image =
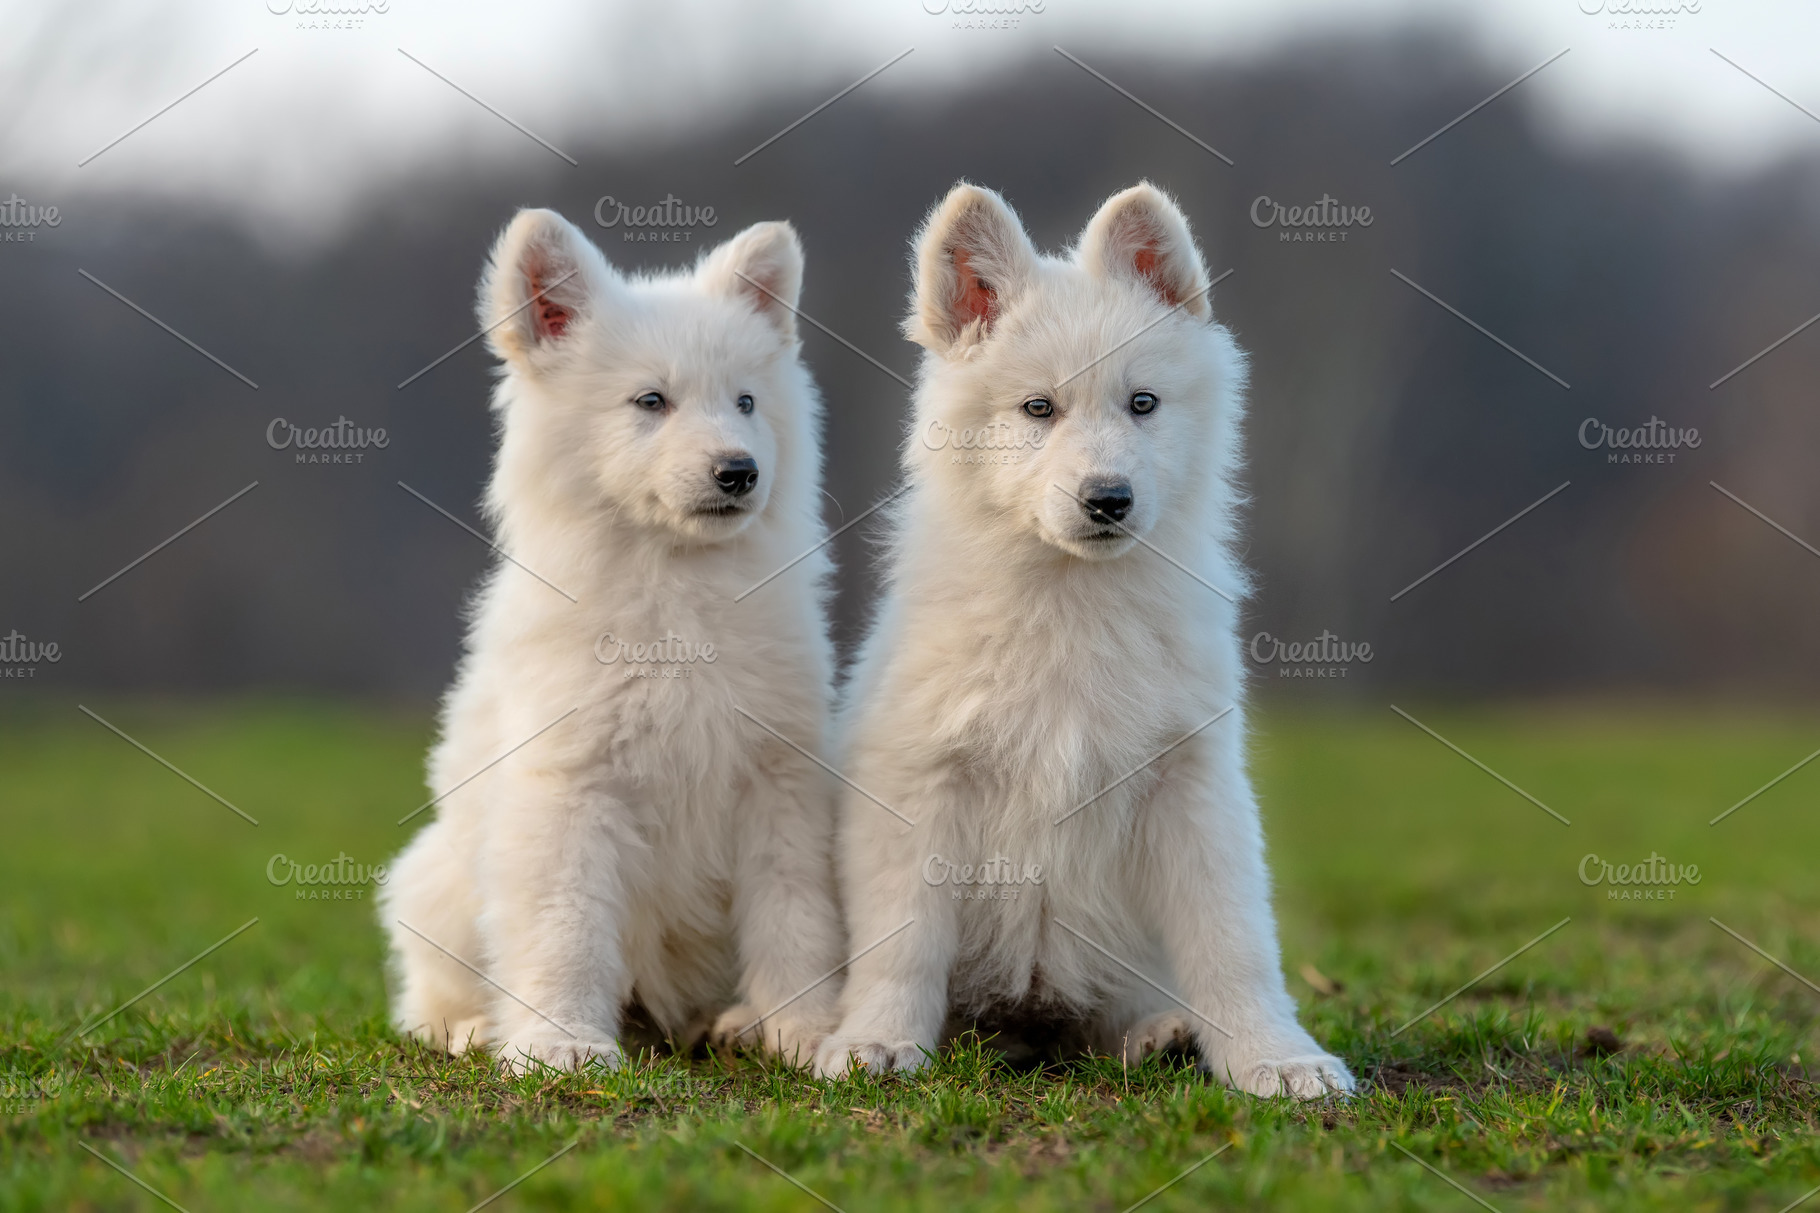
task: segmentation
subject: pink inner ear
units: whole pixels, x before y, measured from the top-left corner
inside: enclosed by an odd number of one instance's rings
[[[558,338],[564,335],[573,317],[573,312],[542,293],[544,289],[542,277],[534,273],[529,276],[528,284],[531,288],[534,300],[531,305],[536,336],[540,340]]]
[[[956,248],[952,253],[957,279],[957,297],[955,303],[955,312],[962,328],[974,320],[992,321],[996,310],[996,292],[970,268],[968,253]]]
[[[777,294],[779,283],[775,281],[776,273],[763,268],[754,267],[748,271],[743,271],[739,284],[751,307],[762,315],[776,309],[780,309],[784,306]]]
[[[1173,286],[1164,279],[1160,255],[1154,242],[1142,246],[1135,252],[1134,263],[1137,272],[1149,282],[1163,300],[1172,307],[1181,302]]]

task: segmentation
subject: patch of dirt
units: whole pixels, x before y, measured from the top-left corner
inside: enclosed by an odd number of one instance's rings
[[[1584,1052],[1595,1057],[1607,1056],[1622,1051],[1625,1047],[1624,1043],[1611,1028],[1600,1025],[1593,1025],[1585,1032]]]
[[[1044,1173],[1067,1163],[1073,1156],[1073,1152],[1064,1136],[1047,1134],[1037,1138],[1023,1157],[1019,1170],[1026,1178],[1037,1179]]]
[[[1449,1091],[1462,1089],[1462,1084],[1450,1076],[1438,1076],[1392,1064],[1379,1067],[1366,1079],[1367,1083],[1394,1095],[1402,1095],[1412,1087],[1420,1091]]]

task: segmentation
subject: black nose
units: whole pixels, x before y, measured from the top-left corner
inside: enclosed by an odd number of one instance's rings
[[[1133,503],[1133,494],[1128,480],[1092,482],[1084,486],[1083,495],[1086,511],[1095,522],[1119,522],[1125,518]]]
[[[731,496],[738,497],[750,492],[758,484],[759,475],[756,462],[752,457],[740,456],[717,459],[712,468],[712,475],[722,491]]]

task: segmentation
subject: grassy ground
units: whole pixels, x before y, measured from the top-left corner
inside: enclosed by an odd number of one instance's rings
[[[1820,995],[1714,925],[1712,917],[1809,979],[1820,979],[1820,763],[1805,768],[1713,827],[1707,821],[1820,745],[1820,718],[1727,711],[1404,708],[1569,819],[1564,825],[1384,708],[1350,716],[1284,708],[1259,714],[1254,757],[1277,874],[1286,963],[1308,1025],[1366,1081],[1366,1092],[1346,1105],[1306,1106],[1234,1096],[1171,1061],[1016,1072],[963,1048],[917,1079],[822,1084],[745,1059],[649,1059],[619,1072],[512,1079],[400,1043],[384,1029],[379,938],[368,899],[304,900],[267,880],[270,860],[383,862],[409,833],[392,823],[419,802],[425,718],[320,705],[148,703],[100,696],[87,705],[260,821],[254,827],[59,699],[0,705],[0,969],[0,1210],[162,1209],[140,1181],[192,1213],[257,1209],[466,1210],[536,1168],[488,1209],[808,1210],[821,1207],[800,1183],[842,1210],[1125,1209],[1181,1176],[1142,1208],[1373,1209],[1780,1209],[1820,1184],[1814,1083]],[[1577,875],[1585,854],[1630,864],[1654,853],[1702,872],[1670,900],[1615,900]],[[254,917],[259,922],[107,1022],[78,1031]],[[1568,924],[1405,1031],[1399,1026],[1564,918]]]

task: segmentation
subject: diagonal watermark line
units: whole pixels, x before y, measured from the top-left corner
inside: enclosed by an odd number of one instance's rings
[[[1389,271],[1396,277],[1438,305],[1564,388],[1571,388],[1567,382],[1484,327],[1394,268]]]
[[[751,286],[760,291],[784,308],[837,341],[907,388],[913,388],[913,384],[850,341],[789,303],[761,284],[740,271],[734,270],[735,274]]]
[[[1783,1207],[1778,1213],[1789,1213],[1820,1192],[1820,1186],[1816,1186],[1789,1204]]]
[[[572,1039],[576,1037],[575,1033],[524,1000],[468,961],[429,937],[401,918],[395,920],[398,924],[496,989]]]
[[[1569,52],[1570,46],[1503,86],[1390,161],[1393,167],[1406,158],[1501,96],[1552,64]]]
[[[1390,1144],[1424,1168],[1492,1213],[1502,1213],[1499,1209],[1437,1168],[1423,1160],[1398,1143],[1393,1141]]]
[[[87,1142],[78,1140],[77,1144],[159,1200],[182,1213],[191,1213],[188,1209],[149,1184],[123,1165],[91,1146]]]
[[[909,55],[915,48],[911,46],[896,56],[837,93],[734,161],[732,166],[737,167],[847,95],[860,87]]]
[[[735,1141],[734,1145],[791,1184],[836,1213],[846,1213],[843,1209],[798,1180],[790,1174],[755,1152],[741,1142]]]
[[[470,1208],[466,1213],[476,1213],[527,1180],[538,1172],[555,1162],[582,1143],[579,1137],[549,1157],[536,1165],[503,1187]]]
[[[1065,386],[1175,314],[1185,309],[1188,304],[1211,291],[1220,282],[1236,271],[1233,266],[1211,280],[1208,284],[1172,306],[1169,310],[1147,324],[1134,333],[1061,380],[1055,386],[1057,390]]]
[[[258,385],[248,377],[113,288],[104,283],[84,269],[78,268],[79,274],[143,316],[252,388],[258,390]]]
[[[1569,820],[1464,750],[1430,728],[1396,705],[1391,703],[1392,710],[1442,744],[1533,804],[1542,809],[1565,825],[1572,825]]]
[[[1204,150],[1230,166],[1234,164],[1233,160],[1112,80],[1057,45],[1052,48],[1060,55],[1173,129]]]
[[[872,514],[909,490],[911,485],[905,484],[889,494],[850,521],[835,529],[822,539],[762,579],[735,596],[734,601],[739,602],[813,554],[847,530],[863,521]]]
[[[1156,754],[1086,799],[1052,823],[1053,826],[1059,826],[1178,747],[1205,730],[1235,710],[1236,705],[1230,705],[1167,746]]]
[[[396,824],[401,826],[416,816],[474,780],[578,711],[579,705],[570,709],[534,733],[495,758],[452,787],[428,800],[398,820]]]
[[[1114,527],[1138,543],[1159,556],[1185,574],[1230,603],[1236,604],[1234,597],[1216,586],[1146,539],[1127,528],[1120,522],[1093,509],[1085,500],[1057,483],[1052,482],[1052,486],[1080,503],[1096,521],[1102,521]]]
[[[1565,482],[1530,504],[1455,554],[1391,596],[1390,602],[1394,602],[1440,572],[1568,487],[1572,481]]]
[[[396,390],[401,390],[463,349],[512,319],[536,302],[580,272],[578,267],[534,293],[523,303],[501,318],[472,335],[396,385]]]
[[[255,826],[260,825],[259,821],[146,746],[80,703],[79,710],[193,786]]]
[[[1229,1039],[1234,1039],[1234,1034],[1218,1022],[1193,1007],[1180,997],[1090,938],[1052,915],[1050,920],[1094,949],[1161,994],[1222,1033]]]
[[[259,917],[254,917],[232,932],[207,948],[99,1019],[87,1025],[73,1030],[59,1041],[59,1045],[86,1035],[109,1021],[242,934],[260,921]]]
[[[1122,1213],[1132,1213],[1232,1147],[1233,1142],[1229,1141],[1187,1168],[1174,1177],[1122,1211]]]
[[[1389,1034],[1394,1038],[1435,1011],[1446,1005],[1463,993],[1567,925],[1572,920],[1570,916],[1563,919],[1518,949],[1485,970]]]
[[[1750,802],[1815,760],[1820,757],[1820,750],[1816,750],[1755,791],[1709,821],[1709,826],[1714,826]]]
[[[1774,87],[1714,48],[1708,48],[1716,56],[1813,120],[1820,123],[1820,116]]]
[[[143,562],[197,526],[256,488],[260,482],[255,480],[182,528],[78,597],[77,602],[82,602]]]
[[[1820,995],[1820,986],[1794,970],[1786,964],[1714,917],[1709,917],[1709,921],[1760,956]]]
[[[255,54],[259,49],[256,47],[219,71],[84,159],[78,162],[77,168],[84,167],[88,163],[141,129]]]
[[[772,1009],[738,1030],[736,1036],[742,1036],[807,994],[834,975],[890,940],[912,925],[916,919],[910,918],[898,927],[865,948],[851,956]]]
[[[1710,384],[1709,390],[1714,389],[1796,336],[1820,320],[1820,313],[1817,313],[1788,333]]]
[[[1714,481],[1709,481],[1709,485],[1812,554],[1820,557],[1820,550],[1794,534]]]
[[[404,490],[487,545],[500,556],[574,603],[578,601],[574,596],[535,572],[513,557],[491,539],[401,480],[396,482]]]
[[[917,824],[885,802],[853,781],[844,774],[742,707],[735,705],[735,710],[845,784],[912,828]]]
[[[573,166],[579,167],[576,160],[505,114],[399,47],[399,53],[515,129]]]

